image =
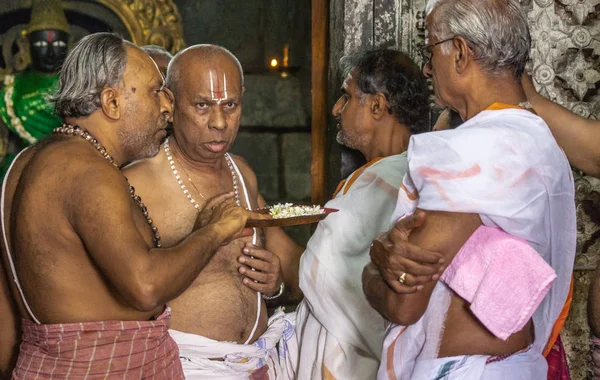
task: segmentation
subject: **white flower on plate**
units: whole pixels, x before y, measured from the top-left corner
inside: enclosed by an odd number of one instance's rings
[[[269,212],[272,218],[277,219],[288,218],[293,217],[313,215],[317,215],[325,213],[325,210],[321,207],[317,205],[309,206],[311,205],[294,205],[291,203],[286,203],[284,204],[276,204],[270,207],[269,208]]]

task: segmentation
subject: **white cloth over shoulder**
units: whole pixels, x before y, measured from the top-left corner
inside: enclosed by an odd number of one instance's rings
[[[182,365],[186,379],[217,379],[230,380],[253,379],[286,380],[294,378],[293,373],[286,371],[289,354],[296,356],[295,350],[289,351],[290,347],[288,343],[296,344],[293,338],[295,313],[285,314],[280,307],[269,320],[267,330],[254,344],[246,345],[230,342],[223,342],[214,340],[194,334],[185,333],[174,330],[169,330],[170,335],[176,342],[179,348]],[[220,357],[223,361],[212,360]]]
[[[557,279],[533,315],[535,340],[527,356],[533,358],[529,363],[545,366],[539,359],[548,340],[553,326],[567,298],[575,254],[576,226],[573,180],[568,162],[543,120],[530,112],[519,109],[483,111],[456,129],[421,135],[412,137],[408,152],[409,174],[404,178],[393,220],[418,207],[425,210],[473,213],[479,214],[484,225],[500,228],[509,234],[526,240],[556,272]],[[408,362],[437,359],[437,352],[430,352],[427,357],[413,350],[398,351],[392,356],[396,365],[381,364],[379,378],[410,378]],[[404,369],[393,376],[389,369],[393,367]],[[387,336],[384,351],[389,352],[391,342]],[[440,340],[441,336],[428,335],[428,339]],[[505,365],[520,356],[515,356],[505,360]],[[519,284],[507,284],[508,291]],[[391,333],[400,331],[401,327],[393,327]],[[402,335],[416,327],[410,325]],[[410,352],[416,355],[409,359]],[[490,378],[485,376],[468,378]],[[445,314],[446,309],[437,311]]]
[[[368,303],[363,293],[361,277],[364,266],[370,262],[369,248],[373,240],[379,233],[387,231],[392,227],[390,220],[396,202],[398,189],[406,169],[406,153],[381,159],[365,169],[353,183],[347,183],[334,199],[327,202],[326,207],[340,209],[337,213],[331,214],[319,224],[309,242],[300,262],[300,286],[305,296],[297,310],[296,336],[299,341],[299,361],[297,365],[297,378],[302,380],[330,378],[345,379],[374,379],[377,372],[385,330],[384,320]]]

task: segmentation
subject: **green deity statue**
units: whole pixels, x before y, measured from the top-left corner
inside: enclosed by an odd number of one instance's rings
[[[59,126],[63,121],[54,114],[53,105],[49,103],[47,97],[56,90],[58,79],[58,71],[66,56],[69,33],[69,25],[64,14],[60,0],[33,0],[31,19],[24,33],[28,38],[31,61],[31,66],[22,72],[5,76],[3,83],[0,82],[0,123],[7,127],[18,139],[19,150],[32,144],[51,133],[53,129]],[[6,152],[6,143],[0,155],[4,155],[1,164],[0,173],[2,177],[15,156],[16,152]]]

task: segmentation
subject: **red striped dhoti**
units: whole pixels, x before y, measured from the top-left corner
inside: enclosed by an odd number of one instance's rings
[[[60,324],[37,324],[27,320],[22,320],[23,338],[17,364],[13,374],[13,379],[167,379],[184,379],[177,346],[168,333],[171,309],[167,308],[155,321],[108,321]]]

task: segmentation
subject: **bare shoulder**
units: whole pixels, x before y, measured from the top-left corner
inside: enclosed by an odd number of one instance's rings
[[[125,178],[115,166],[109,162],[85,142],[72,139],[62,139],[55,142],[34,147],[36,150],[31,157],[26,157],[18,183],[15,190],[15,194],[19,194],[19,204],[33,198],[46,202],[51,206],[48,210],[58,211],[60,207],[67,215],[74,216],[91,204],[97,204],[97,200],[117,197],[121,192],[126,198],[128,191]]]
[[[123,173],[134,186],[148,181],[158,176],[163,165],[161,165],[162,161],[166,159],[162,150],[160,150],[157,156],[136,161],[123,168]]]
[[[6,181],[6,191],[9,195],[13,192],[20,179],[24,169],[37,152],[37,150],[34,146],[33,148],[29,148],[21,152],[11,165],[10,170],[7,174]]]
[[[256,175],[254,171],[247,161],[242,156],[230,154],[231,157],[238,167],[243,177],[245,182],[249,189],[252,194],[258,194],[258,188],[257,179]]]
[[[37,182],[43,181],[48,189],[67,187],[72,193],[78,190],[95,192],[98,187],[98,182],[105,182],[111,185],[123,181],[122,175],[117,169],[96,151],[92,149],[83,142],[74,140],[64,140],[42,147],[30,160],[23,174],[33,179],[37,178]]]

